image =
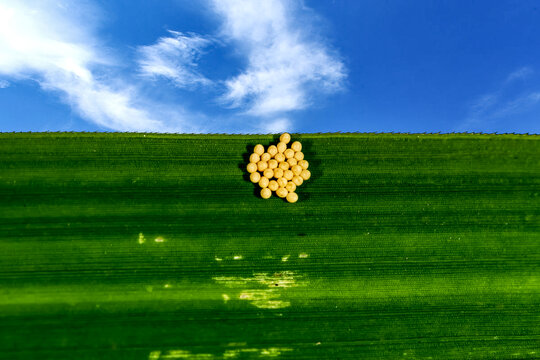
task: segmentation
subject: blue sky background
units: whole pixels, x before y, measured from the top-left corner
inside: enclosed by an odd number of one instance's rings
[[[539,1],[446,1],[320,0],[290,1],[280,0],[242,1],[132,0],[38,1],[0,0],[0,45],[0,131],[128,131],[262,133],[287,131],[294,132],[376,131],[381,132],[540,132],[540,5]]]

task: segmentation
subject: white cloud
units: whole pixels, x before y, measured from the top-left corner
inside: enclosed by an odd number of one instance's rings
[[[196,132],[223,131],[240,131],[273,132],[290,131],[293,122],[282,113],[307,108],[312,103],[314,94],[329,93],[342,89],[346,74],[345,66],[326,44],[304,26],[312,24],[311,15],[306,17],[299,1],[265,0],[255,1],[213,0],[213,9],[221,18],[223,26],[219,36],[229,42],[246,60],[246,68],[237,75],[225,81],[207,79],[198,68],[198,62],[205,49],[220,40],[214,37],[171,31],[153,44],[138,47],[133,61],[138,67],[140,77],[130,78],[120,72],[127,59],[116,59],[96,35],[96,29],[104,17],[94,0],[0,0],[0,75],[7,80],[0,81],[0,87],[9,86],[11,82],[23,79],[36,81],[45,90],[57,94],[80,116],[104,128],[123,131]],[[193,89],[221,84],[222,88],[221,104],[240,109],[235,115],[211,116],[186,110],[181,106],[152,100],[144,83],[157,78],[166,78],[177,87]],[[301,25],[298,18],[302,18],[306,21]]]
[[[159,38],[155,44],[147,46],[140,46],[138,49],[139,57],[137,61],[138,63],[141,75],[152,78],[159,77],[169,78],[177,87],[186,87],[196,85],[210,85],[212,82],[197,71],[197,65],[196,61],[199,59],[203,49],[212,43],[211,39],[192,33],[186,35],[182,33],[168,30],[171,36]]]
[[[8,81],[4,80],[0,80],[0,89],[2,89],[6,88],[10,86],[10,83]]]
[[[127,131],[169,131],[173,129],[182,129],[182,119],[179,113],[173,120],[178,123],[164,123],[150,105],[145,107],[135,87],[124,86],[106,75],[110,66],[114,64],[114,60],[106,56],[99,48],[98,42],[92,34],[91,27],[98,19],[98,10],[89,3],[82,1],[73,2],[69,1],[35,0],[22,1],[12,0],[4,0],[0,5],[0,74],[16,79],[26,78],[35,80],[45,89],[60,93],[65,100],[83,117],[105,128]]]
[[[303,109],[310,105],[310,95],[318,92],[329,93],[342,89],[346,74],[345,66],[328,48],[324,43],[313,38],[312,34],[302,30],[302,26],[296,22],[301,11],[292,3],[281,0],[242,1],[238,0],[213,0],[214,9],[224,20],[222,36],[237,44],[248,60],[247,69],[237,76],[226,81],[227,92],[222,99],[232,107],[247,107],[247,113],[253,115],[269,115],[287,111]]]

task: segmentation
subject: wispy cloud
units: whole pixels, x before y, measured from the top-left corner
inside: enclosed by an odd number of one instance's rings
[[[0,89],[8,88],[10,85],[10,83],[8,81],[4,80],[0,80]]]
[[[183,120],[179,112],[175,117],[176,123],[164,123],[151,107],[144,107],[135,85],[127,86],[113,76],[108,75],[109,67],[115,64],[115,60],[107,56],[100,49],[99,41],[92,34],[92,25],[98,18],[98,10],[89,3],[82,1],[75,2],[42,0],[38,1],[28,1],[4,0],[0,5],[0,74],[16,79],[26,78],[37,81],[43,89],[59,93],[66,102],[83,117],[105,128],[127,131],[141,130],[158,131],[169,131],[173,129],[182,129]]]
[[[287,118],[279,118],[264,122],[261,125],[257,130],[263,133],[280,133],[288,131],[292,131],[293,126],[291,121]]]
[[[529,67],[525,66],[518,69],[510,73],[507,77],[505,81],[505,83],[509,83],[520,79],[525,79],[529,77],[534,74],[534,71]]]
[[[140,46],[138,49],[139,57],[137,61],[138,63],[141,75],[148,77],[155,78],[163,77],[169,79],[178,87],[191,87],[195,85],[210,85],[212,82],[200,73],[197,69],[197,61],[200,57],[204,48],[208,47],[212,42],[208,37],[204,37],[193,33],[185,34],[178,32],[169,30],[170,36],[159,38],[155,44],[146,46]]]
[[[535,92],[526,92],[519,95],[506,101],[502,101],[494,106],[488,107],[484,109],[484,113],[488,113],[490,118],[494,119],[498,119],[514,115],[518,115],[529,110],[534,106],[540,102],[540,90]],[[539,118],[540,121],[540,115]]]
[[[508,131],[520,131],[519,127],[519,123],[528,119],[536,119],[536,123],[540,125],[540,92],[540,88],[534,84],[530,85],[527,81],[533,78],[536,73],[531,67],[522,67],[510,73],[496,90],[488,93],[484,94],[470,104],[467,118],[456,129],[456,131],[490,131],[493,129],[499,128],[499,124],[503,123],[507,124]]]
[[[308,34],[296,21],[302,10],[299,3],[280,0],[242,1],[235,0],[213,0],[214,10],[223,18],[222,36],[237,45],[247,58],[247,68],[240,74],[226,81],[227,92],[223,97],[224,102],[235,108],[246,108],[249,115],[269,115],[294,110],[304,109],[310,105],[310,96],[316,92],[331,93],[341,89],[346,75],[346,69],[342,62],[328,47],[323,41],[314,39],[314,34]]]

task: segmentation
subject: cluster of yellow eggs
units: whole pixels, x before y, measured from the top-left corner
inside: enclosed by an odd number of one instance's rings
[[[254,152],[250,156],[247,170],[250,174],[250,180],[254,183],[258,183],[261,188],[260,194],[263,199],[267,199],[271,197],[274,190],[279,198],[285,198],[288,202],[293,203],[298,200],[298,196],[295,191],[297,187],[310,178],[311,174],[308,169],[309,165],[302,152],[302,144],[297,141],[292,142],[289,149],[287,146],[291,140],[290,134],[285,133],[280,136],[280,142],[276,145],[269,145],[265,152],[264,145],[258,144],[254,147]]]

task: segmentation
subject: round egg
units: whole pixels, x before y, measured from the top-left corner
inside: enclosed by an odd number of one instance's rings
[[[300,176],[296,175],[292,178],[292,182],[296,184],[298,186],[302,185],[303,181],[303,178]]]
[[[291,144],[291,149],[295,151],[296,152],[300,152],[302,150],[302,146],[300,142],[298,141],[296,141]]]
[[[306,160],[300,160],[299,162],[298,160],[298,165],[299,165],[304,169],[308,169],[309,165],[309,162]]]
[[[250,178],[251,182],[256,183],[260,182],[261,176],[259,172],[254,172],[250,174]]]
[[[296,152],[292,149],[286,149],[284,153],[285,157],[288,159],[293,158],[295,153]]]
[[[282,188],[286,187],[287,183],[288,183],[287,179],[286,179],[283,177],[277,179],[277,184],[278,182],[279,187],[284,187]]]
[[[266,177],[261,177],[259,181],[259,183],[258,183],[261,188],[265,188],[268,187],[269,183],[269,179]]]
[[[268,161],[268,168],[270,169],[274,169],[278,167],[278,162],[274,159],[272,159]]]
[[[257,144],[254,148],[254,153],[255,153],[260,156],[261,155],[264,153],[264,149],[263,145],[259,144]]]
[[[271,180],[268,185],[268,189],[270,189],[272,191],[276,191],[279,187],[279,186],[276,180]]]
[[[298,198],[298,195],[294,192],[290,192],[286,195],[286,199],[289,203],[293,203],[297,202]]]
[[[272,193],[272,191],[268,188],[262,188],[260,194],[263,199],[269,199],[271,197]]]
[[[287,162],[291,167],[297,165],[298,163],[298,161],[294,158],[291,158],[287,159]]]
[[[271,179],[274,175],[274,171],[272,169],[268,168],[263,171],[263,176],[269,179]]]
[[[276,194],[281,198],[285,198],[287,196],[288,192],[285,188],[281,187],[276,190]]]
[[[285,160],[285,155],[282,153],[277,153],[274,158],[275,158],[276,161],[278,161],[278,163],[284,162]]]
[[[268,163],[265,161],[260,161],[257,163],[258,171],[260,171],[261,172],[268,168]]]
[[[294,182],[291,181],[287,183],[285,187],[289,192],[294,192],[296,190],[296,186]]]
[[[292,171],[294,175],[300,175],[303,169],[302,168],[300,165],[294,165],[293,167],[292,165],[291,171]]]
[[[268,147],[267,153],[271,155],[271,157],[274,157],[278,152],[278,150],[276,146],[274,145],[272,145]]]
[[[294,174],[291,170],[287,170],[285,171],[284,172],[283,177],[287,180],[292,180],[293,176],[294,178]]]
[[[247,170],[249,173],[253,173],[253,172],[257,171],[257,164],[252,162],[247,165]]]
[[[280,137],[280,142],[282,142],[286,144],[290,142],[291,140],[291,135],[288,133],[283,133]]]
[[[310,178],[311,174],[311,172],[309,170],[305,169],[301,172],[300,176],[301,176],[303,180],[308,180]]]

